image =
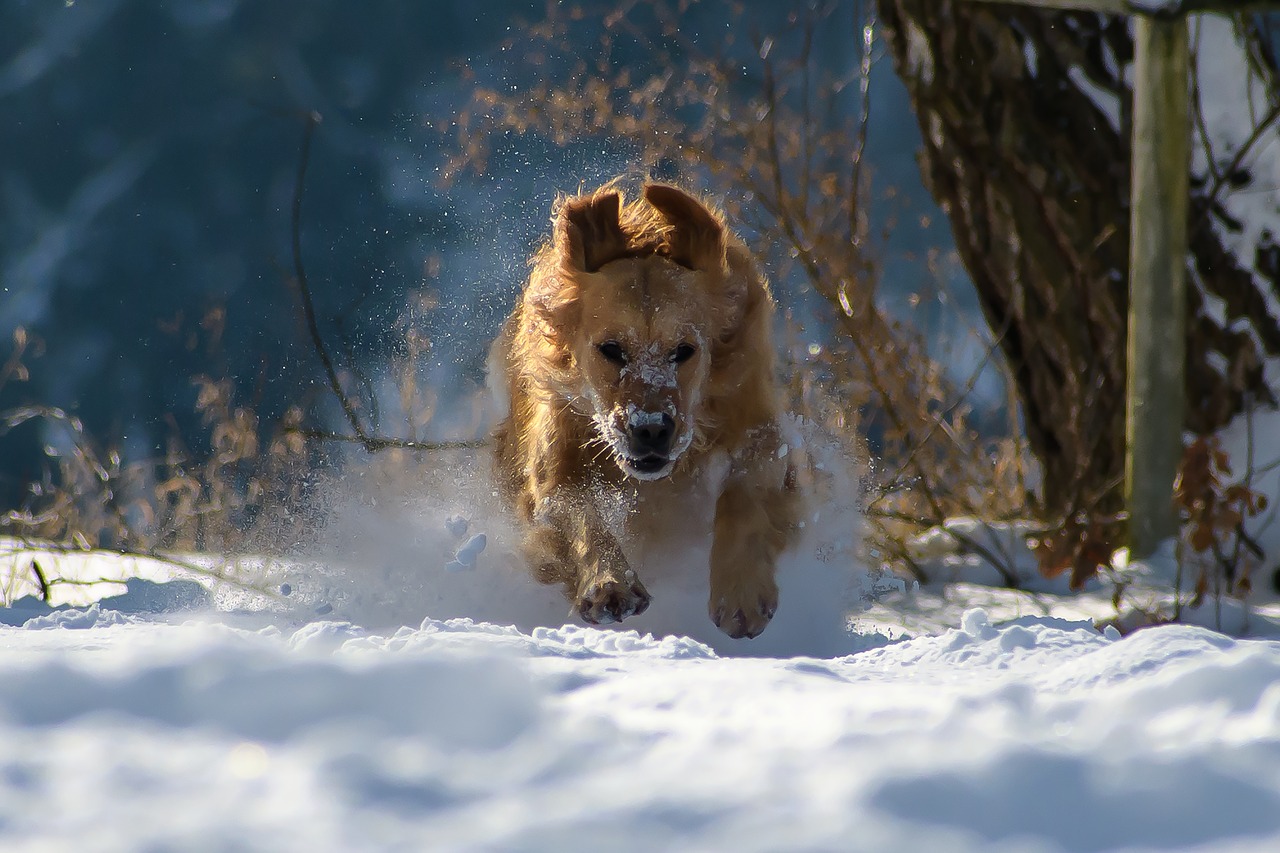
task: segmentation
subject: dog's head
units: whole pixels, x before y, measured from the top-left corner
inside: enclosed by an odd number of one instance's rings
[[[555,217],[551,272],[533,281],[525,299],[563,353],[558,386],[570,405],[593,421],[599,441],[603,442],[625,474],[646,481],[667,476],[696,438],[715,347],[729,335],[743,299],[742,288],[735,286],[726,261],[726,230],[721,218],[684,191],[662,184],[648,184],[642,200],[623,206],[619,192],[607,190],[562,201]]]

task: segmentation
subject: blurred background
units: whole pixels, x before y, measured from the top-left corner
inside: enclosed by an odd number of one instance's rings
[[[511,92],[572,73],[574,48],[593,55],[606,36],[608,3],[575,21],[567,51],[550,52],[529,34],[550,16],[541,2],[349,3],[319,0],[263,4],[223,0],[104,2],[10,2],[0,7],[0,305],[0,338],[23,326],[43,345],[20,395],[78,415],[89,433],[114,441],[126,457],[155,456],[173,431],[191,441],[197,423],[195,375],[230,376],[266,420],[300,403],[328,427],[341,427],[337,407],[320,389],[324,380],[291,283],[290,210],[306,113],[322,115],[311,149],[301,222],[303,254],[322,332],[341,363],[360,372],[364,398],[377,398],[380,431],[405,434],[388,371],[407,355],[406,332],[420,334],[415,371],[440,400],[425,436],[474,438],[482,428],[468,399],[482,379],[484,350],[522,283],[526,258],[546,229],[555,195],[648,167],[629,140],[579,140],[563,146],[540,134],[494,133],[484,169],[444,175],[461,150],[456,124],[478,87]],[[900,302],[929,282],[929,249],[949,252],[949,232],[921,186],[915,156],[919,137],[906,94],[887,61],[872,69],[866,162],[876,240],[890,217],[896,220],[883,250],[885,298]],[[729,49],[752,59],[761,33],[786,37],[789,10],[770,1],[733,7],[709,2],[678,10],[682,33],[710,54]],[[846,8],[827,18],[812,47],[812,73],[846,81],[855,99],[866,9]],[[66,441],[57,424],[35,422],[0,439],[0,494],[11,504],[45,464],[44,446]],[[641,80],[660,59],[639,39],[615,33],[609,63]],[[670,161],[664,176],[715,192],[704,176]],[[798,283],[782,300],[799,314],[806,311]],[[726,45],[726,27],[740,36]]]

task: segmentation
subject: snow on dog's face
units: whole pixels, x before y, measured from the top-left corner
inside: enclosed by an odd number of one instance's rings
[[[650,184],[643,200],[623,207],[616,191],[565,201],[557,214],[553,247],[560,260],[558,274],[530,293],[535,308],[543,313],[565,351],[564,374],[558,383],[569,405],[591,419],[599,439],[625,474],[648,481],[668,475],[696,438],[715,343],[725,336],[737,300],[727,283],[723,224],[718,217],[691,196],[669,186]]]
[[[706,320],[709,310],[696,274],[660,256],[614,260],[592,276],[580,295],[582,317],[574,348],[582,379],[581,394],[590,404],[590,413],[599,434],[624,472],[639,479],[654,479],[667,475],[693,440],[698,407],[709,367]]]

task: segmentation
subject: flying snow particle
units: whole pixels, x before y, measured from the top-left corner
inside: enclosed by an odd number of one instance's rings
[[[444,524],[448,532],[456,538],[460,538],[465,535],[469,527],[469,520],[461,515],[451,515],[445,519]]]
[[[455,554],[455,559],[467,566],[474,566],[478,556],[485,548],[487,544],[487,538],[485,534],[480,533],[471,537]]]

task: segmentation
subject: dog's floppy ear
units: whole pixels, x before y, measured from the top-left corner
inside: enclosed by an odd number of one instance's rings
[[[607,191],[588,196],[581,196],[565,200],[557,213],[554,229],[555,246],[563,265],[573,271],[595,272],[606,263],[624,256],[627,251],[627,239],[620,225],[621,196],[615,191]]]
[[[675,262],[690,269],[702,271],[725,271],[726,251],[724,227],[720,219],[695,198],[682,190],[666,184],[650,183],[645,186],[644,195],[649,204],[658,210],[669,228],[665,239],[667,254]]]
[[[562,201],[555,212],[549,262],[536,263],[524,296],[530,315],[546,334],[555,337],[573,324],[578,300],[580,283],[572,273],[595,272],[603,265],[626,254],[628,241],[620,226],[621,196],[615,191],[602,191],[594,194],[569,198]]]

